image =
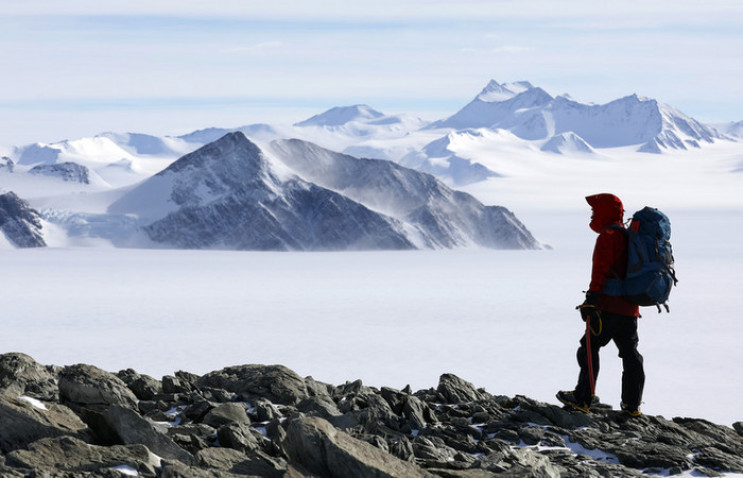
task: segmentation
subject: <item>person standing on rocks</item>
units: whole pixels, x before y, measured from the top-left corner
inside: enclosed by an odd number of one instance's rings
[[[620,296],[609,296],[602,293],[606,280],[610,278],[624,278],[627,260],[627,237],[624,231],[623,219],[624,211],[621,199],[611,194],[602,193],[585,198],[592,209],[590,227],[598,236],[593,253],[591,279],[584,303],[578,307],[583,321],[587,322],[586,332],[580,341],[577,358],[580,369],[577,385],[573,391],[559,391],[556,398],[565,405],[584,412],[589,412],[595,389],[595,385],[599,372],[599,349],[613,340],[617,347],[623,364],[621,408],[631,416],[641,416],[640,407],[645,378],[642,355],[638,351],[638,327],[639,307]]]

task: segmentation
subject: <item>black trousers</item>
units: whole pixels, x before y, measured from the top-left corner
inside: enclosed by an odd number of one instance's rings
[[[594,382],[597,380],[600,368],[599,349],[613,340],[617,347],[623,363],[622,386],[622,402],[627,406],[633,409],[637,409],[641,402],[645,379],[642,356],[637,349],[639,340],[637,328],[637,318],[633,317],[601,312],[601,329],[598,335],[591,335],[591,351]],[[580,342],[580,346],[577,352],[577,358],[580,369],[578,383],[574,392],[577,399],[583,403],[590,404],[592,399],[590,385],[587,355],[586,338],[585,333]],[[594,333],[599,331],[594,323]]]

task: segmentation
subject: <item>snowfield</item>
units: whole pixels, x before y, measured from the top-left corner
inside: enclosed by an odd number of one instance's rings
[[[569,214],[552,221],[576,232],[578,244],[549,251],[502,251],[480,250],[342,253],[269,253],[114,249],[92,248],[0,251],[6,274],[3,332],[0,349],[24,351],[41,363],[69,364],[87,362],[114,372],[127,367],[158,377],[181,369],[201,374],[230,365],[247,363],[284,364],[302,375],[337,384],[361,378],[367,385],[422,388],[435,387],[440,373],[454,373],[496,394],[524,394],[553,404],[556,390],[573,387],[578,373],[574,355],[584,326],[574,308],[581,300],[588,276],[592,235],[580,214]],[[727,220],[722,213],[711,219],[700,213],[673,214],[680,285],[672,293],[670,315],[645,307],[640,325],[641,351],[645,356],[647,379],[644,410],[652,415],[701,417],[728,425],[743,418],[740,406],[743,390],[738,379],[741,356],[739,338],[743,328],[736,312],[741,301],[734,290],[743,278],[743,266],[734,234],[704,250],[707,229]],[[598,393],[604,401],[618,407],[621,366],[612,344],[603,349]]]

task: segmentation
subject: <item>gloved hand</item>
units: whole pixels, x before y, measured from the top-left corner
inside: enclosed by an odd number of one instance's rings
[[[590,318],[592,321],[592,326],[594,325],[595,321],[600,318],[600,314],[599,310],[594,306],[583,306],[580,310],[581,315],[583,322]]]
[[[587,291],[586,293],[586,297],[584,303],[581,305],[586,306],[598,306],[599,301],[600,299],[600,295],[598,292],[592,291]]]
[[[582,320],[585,321],[588,314],[592,314],[591,310],[592,311],[597,311],[597,306],[599,301],[600,295],[599,293],[591,291],[587,291],[586,294],[586,298],[582,304],[576,307],[580,314]]]
[[[583,321],[590,320],[590,326],[594,335],[598,335],[601,333],[602,327],[600,312],[597,306],[600,298],[600,294],[592,291],[587,291],[584,303],[576,307],[579,311]]]

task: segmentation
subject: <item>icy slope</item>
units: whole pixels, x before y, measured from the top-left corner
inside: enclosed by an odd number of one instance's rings
[[[383,160],[360,159],[326,150],[314,144],[298,140],[279,140],[271,143],[271,149],[284,163],[306,179],[320,185],[337,191],[376,210],[392,216],[414,227],[424,241],[425,247],[455,247],[475,244],[486,247],[516,249],[531,249],[540,247],[524,225],[506,208],[495,206],[485,206],[470,195],[450,189],[433,177]]]

